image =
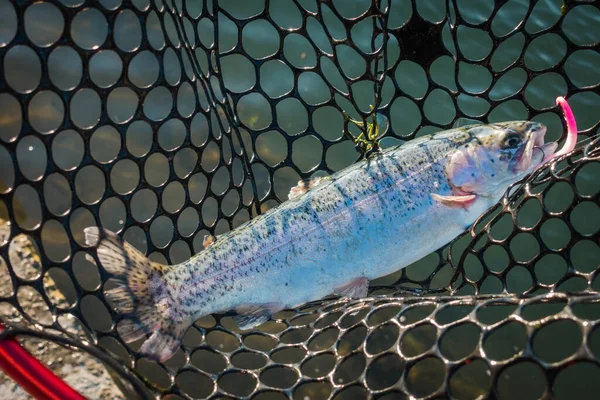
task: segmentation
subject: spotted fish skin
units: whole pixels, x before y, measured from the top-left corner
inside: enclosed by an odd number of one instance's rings
[[[365,277],[372,279],[391,273],[427,255],[463,232],[490,203],[465,211],[447,209],[433,200],[431,193],[447,195],[452,191],[446,175],[445,168],[449,155],[470,136],[447,138],[440,135],[386,151],[334,175],[306,193],[219,237],[216,243],[188,261],[172,269],[163,277],[169,282],[170,294],[190,320],[214,312],[232,309],[243,304],[280,304],[281,308],[293,306],[331,294],[335,288],[356,278]]]
[[[432,138],[413,145],[400,147],[375,156],[335,175],[306,193],[218,238],[216,243],[188,261],[172,269],[164,277],[169,283],[170,295],[182,308],[190,320],[209,313],[232,309],[240,305],[277,303],[284,307],[293,306],[331,294],[337,286],[359,277],[375,278],[395,271],[440,247],[433,239],[453,227],[446,235],[450,240],[465,229],[465,215],[440,208],[431,197],[431,193],[449,194],[451,190],[444,169],[448,155],[457,143],[441,138]],[[431,222],[432,213],[447,224],[438,224],[440,229],[432,231]],[[423,239],[432,244],[423,246]]]
[[[113,234],[93,228],[86,228],[86,242],[97,247],[98,258],[107,271],[121,277],[122,287],[107,291],[106,296],[129,315],[120,331],[126,341],[138,339],[148,333],[153,333],[139,351],[162,361],[169,358],[176,350],[187,327],[200,317],[211,313],[235,309],[246,316],[240,320],[244,329],[263,322],[276,311],[321,298],[335,292],[343,294],[363,293],[360,287],[351,290],[343,288],[397,271],[446,244],[462,233],[486,210],[496,204],[508,185],[523,175],[516,175],[490,192],[480,192],[464,207],[450,207],[437,201],[435,195],[455,201],[468,197],[454,197],[456,190],[448,173],[450,164],[457,153],[470,151],[469,146],[496,146],[498,141],[494,136],[486,144],[487,136],[474,137],[475,130],[466,127],[442,132],[378,153],[335,174],[298,196],[219,237],[207,248],[186,262],[169,267],[153,263]],[[517,157],[518,149],[505,149],[485,154],[486,159],[476,159],[478,168],[493,159],[500,161]],[[496,128],[500,135],[518,128]],[[538,128],[527,125],[529,132]],[[462,165],[461,174],[469,166]]]

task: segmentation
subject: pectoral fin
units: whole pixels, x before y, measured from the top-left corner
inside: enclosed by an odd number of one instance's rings
[[[436,194],[431,194],[432,198],[440,204],[452,208],[467,208],[473,204],[476,199],[476,195],[472,194],[465,195],[451,196],[444,196]]]
[[[241,306],[236,308],[237,315],[233,317],[234,320],[238,325],[241,330],[248,330],[260,325],[269,320],[271,316],[284,308],[284,307],[276,303],[266,303],[268,304],[254,305],[249,305]]]
[[[361,277],[352,280],[346,284],[339,287],[334,290],[334,294],[336,294],[344,297],[355,298],[361,298],[366,297],[368,293],[368,289],[369,281],[366,277]]]

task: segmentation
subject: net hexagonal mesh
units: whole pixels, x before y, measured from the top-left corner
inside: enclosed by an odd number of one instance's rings
[[[30,3],[0,0],[0,255],[2,320],[14,318],[41,331],[57,332],[87,348],[107,352],[124,364],[126,379],[142,379],[150,392],[170,399],[229,396],[257,398],[381,398],[590,397],[598,388],[600,345],[599,314],[600,143],[598,139],[600,67],[600,5],[591,1],[445,1],[439,0],[343,1],[277,0],[265,1],[59,0]],[[116,232],[155,261],[167,264],[182,262],[203,249],[204,235],[224,233],[284,200],[299,179],[335,172],[361,157],[343,130],[360,133],[343,115],[364,121],[377,111],[387,133],[380,145],[386,147],[468,121],[536,120],[548,126],[547,140],[562,140],[563,124],[553,99],[566,95],[579,122],[579,149],[520,184],[461,238],[400,272],[373,282],[369,298],[360,300],[330,298],[276,314],[272,320],[251,331],[240,331],[228,314],[203,318],[189,329],[175,357],[161,365],[138,356],[139,344],[125,345],[114,328],[120,318],[102,296],[108,273],[85,259],[84,227],[99,225]]]

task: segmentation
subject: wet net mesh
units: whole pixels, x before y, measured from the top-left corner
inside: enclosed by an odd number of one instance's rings
[[[432,0],[354,1],[266,0],[260,1],[64,0],[33,2],[0,0],[0,258],[2,319],[65,337],[80,347],[118,361],[122,379],[144,383],[147,393],[167,398],[248,397],[259,399],[365,398],[375,394],[384,398],[420,397],[591,398],[600,390],[600,245],[600,143],[597,139],[600,103],[600,4],[590,1],[452,1]],[[369,298],[357,300],[330,298],[276,314],[272,320],[251,331],[240,331],[229,314],[204,317],[188,330],[180,350],[163,365],[137,356],[140,343],[125,346],[115,330],[119,317],[101,294],[108,274],[85,259],[84,227],[99,225],[116,232],[157,262],[175,264],[202,250],[204,235],[224,233],[284,200],[298,180],[332,173],[362,157],[343,131],[361,133],[343,115],[362,121],[379,112],[385,135],[383,147],[471,121],[537,120],[548,126],[547,141],[563,139],[565,129],[553,99],[566,95],[578,120],[581,143],[576,150],[518,186],[461,238],[400,272],[373,282]]]

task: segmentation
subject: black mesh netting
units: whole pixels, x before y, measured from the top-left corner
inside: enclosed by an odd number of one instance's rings
[[[150,391],[172,399],[229,396],[262,399],[366,398],[375,394],[387,398],[415,397],[592,398],[600,391],[600,245],[600,141],[594,139],[600,121],[600,4],[592,1],[488,1],[396,0],[392,1],[224,0],[59,0],[35,2],[0,0],[0,255],[2,316],[6,323],[15,318],[45,332],[60,332],[88,348],[108,351],[127,367],[129,380],[141,376]],[[357,119],[367,119],[373,105],[386,131],[383,147],[469,121],[537,120],[548,126],[547,141],[561,139],[565,130],[554,100],[566,95],[578,120],[581,144],[576,152],[557,161],[521,186],[462,238],[398,273],[372,283],[371,298],[351,301],[332,298],[281,313],[252,332],[240,332],[229,315],[206,316],[189,329],[179,352],[163,366],[137,356],[140,342],[125,346],[114,328],[119,318],[102,296],[102,284],[109,276],[85,258],[84,227],[98,225],[117,232],[156,262],[179,263],[202,250],[204,235],[224,233],[283,200],[298,180],[339,170],[360,157],[343,130],[359,131],[345,120],[342,111]]]

